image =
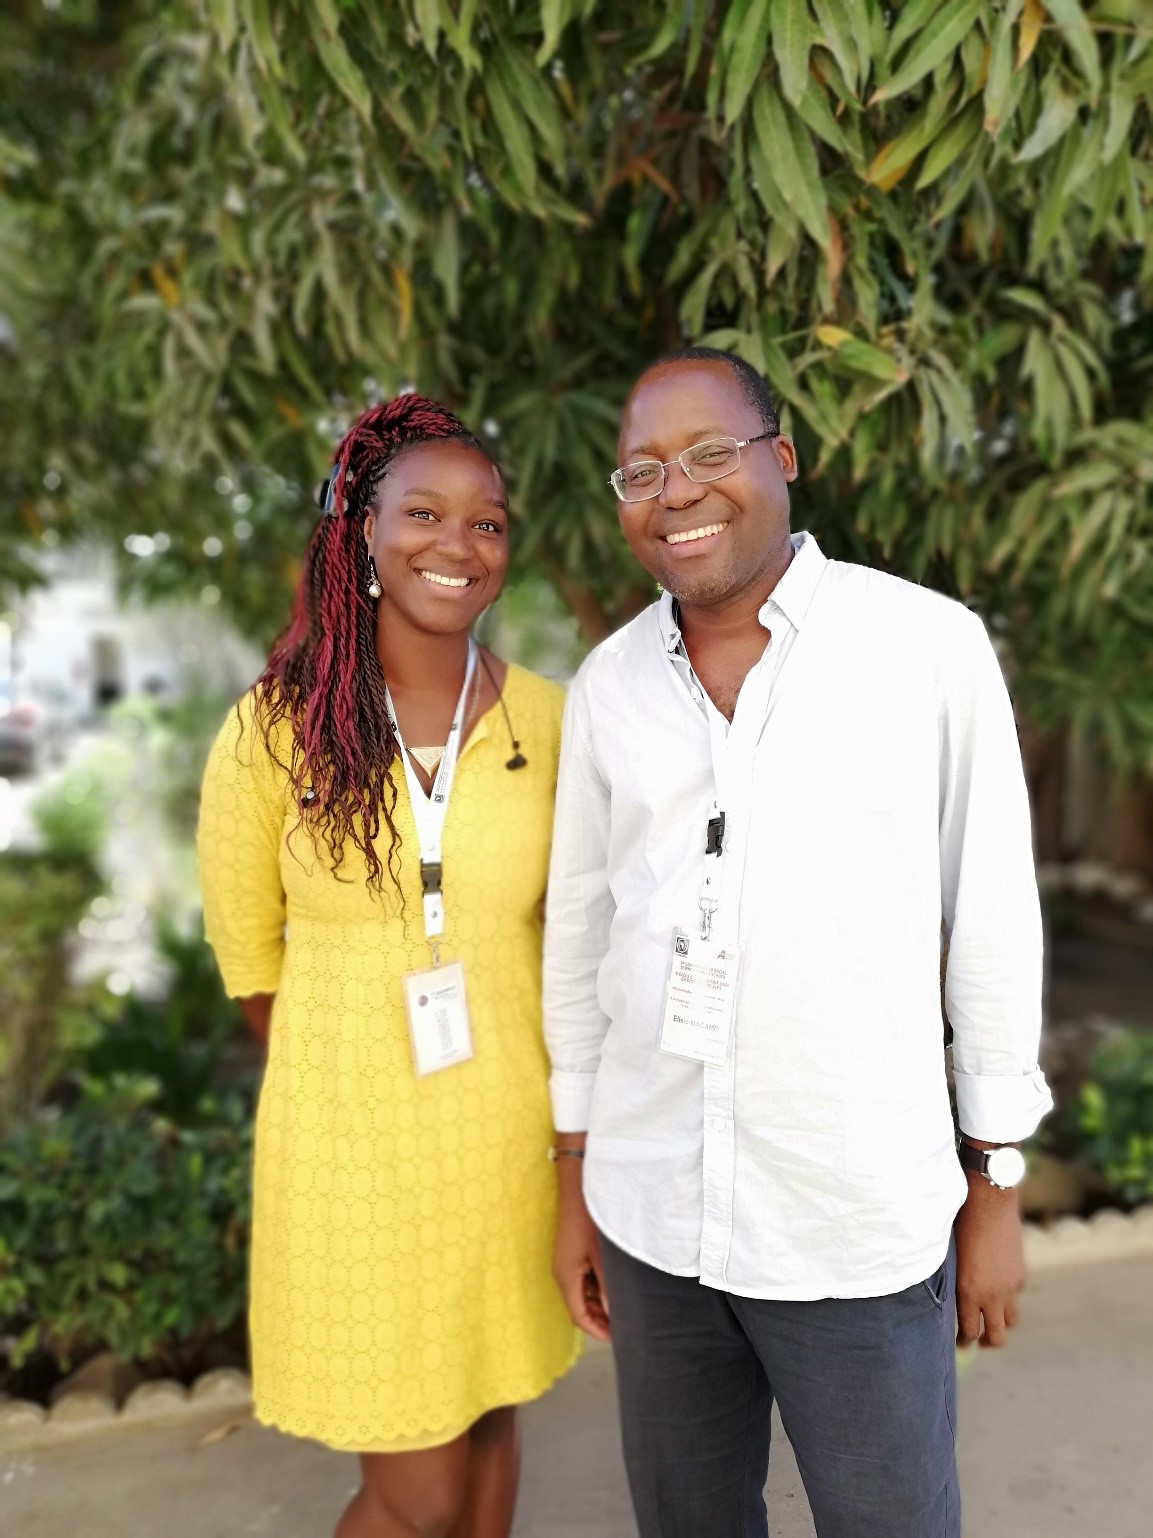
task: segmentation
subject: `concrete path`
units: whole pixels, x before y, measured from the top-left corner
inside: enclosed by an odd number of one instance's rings
[[[1089,1532],[1116,1538],[1149,1538],[1153,1485],[1153,1259],[1044,1271],[1030,1288],[1021,1325],[1005,1353],[981,1353],[965,1365],[960,1382],[960,1455],[966,1538],[1082,1538]],[[214,1424],[209,1420],[177,1428],[110,1432],[50,1448],[0,1454],[0,1535],[16,1538],[329,1538],[337,1514],[356,1484],[356,1460],[246,1424],[223,1439],[204,1440]],[[525,1414],[525,1473],[515,1538],[635,1538],[621,1465],[610,1354],[593,1350],[566,1382]],[[790,1452],[778,1424],[769,1487],[772,1538],[812,1538],[813,1526]]]

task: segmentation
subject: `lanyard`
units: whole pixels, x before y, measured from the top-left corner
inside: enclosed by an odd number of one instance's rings
[[[438,964],[438,940],[444,931],[444,913],[442,889],[442,840],[449,799],[459,757],[466,707],[477,662],[477,647],[470,638],[464,681],[443,754],[429,796],[417,778],[405,747],[390,694],[386,687],[386,704],[393,732],[403,761],[413,817],[420,845],[420,865],[425,933],[433,948],[434,965]]]
[[[755,753],[767,719],[768,704],[776,674],[775,666],[766,672],[762,663],[751,681],[742,690],[738,711],[732,722],[727,724],[710,701],[706,707],[715,790],[706,830],[702,883],[698,901],[701,917],[700,937],[707,942],[711,937],[714,917],[720,905],[725,863],[732,863],[729,879],[732,912],[729,927],[735,942],[745,861]],[[726,841],[726,824],[731,820],[736,822],[737,839],[731,852]],[[727,819],[725,807],[734,817]]]

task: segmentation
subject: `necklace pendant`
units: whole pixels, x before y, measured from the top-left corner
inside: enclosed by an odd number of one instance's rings
[[[424,771],[431,778],[435,776],[444,754],[444,746],[438,747],[410,747],[408,751],[410,756]]]

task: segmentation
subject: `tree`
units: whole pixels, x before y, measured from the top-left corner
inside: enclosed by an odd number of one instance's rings
[[[410,382],[448,399],[487,433],[512,474],[520,567],[547,571],[594,640],[650,596],[622,549],[608,488],[620,401],[639,362],[692,338],[734,348],[767,373],[802,456],[796,516],[832,554],[866,560],[963,596],[1007,639],[1021,697],[1042,725],[1075,718],[1106,735],[1119,761],[1147,763],[1153,750],[1153,703],[1145,676],[1153,627],[1150,242],[1153,19],[1142,0],[912,0],[888,10],[874,0],[640,0],[625,7],[594,0],[417,0],[382,7],[367,0],[210,0],[123,8],[116,67],[76,166],[51,175],[46,126],[0,118],[16,159],[0,211],[0,277],[31,259],[46,221],[58,232],[72,317],[67,417],[35,382],[34,359],[61,346],[58,308],[32,305],[14,340],[20,414],[38,423],[39,461],[7,457],[6,482],[46,522],[169,539],[168,555],[134,561],[138,581],[208,584],[262,626],[281,599],[313,515],[307,503],[341,425],[370,397]],[[28,4],[17,23],[61,52],[67,22]],[[41,481],[47,459],[62,485],[47,499]],[[145,492],[117,501],[117,476]]]

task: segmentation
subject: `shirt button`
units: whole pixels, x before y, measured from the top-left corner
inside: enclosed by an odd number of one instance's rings
[[[723,1133],[727,1127],[727,1123],[723,1118],[715,1117],[710,1122],[712,1132]]]

